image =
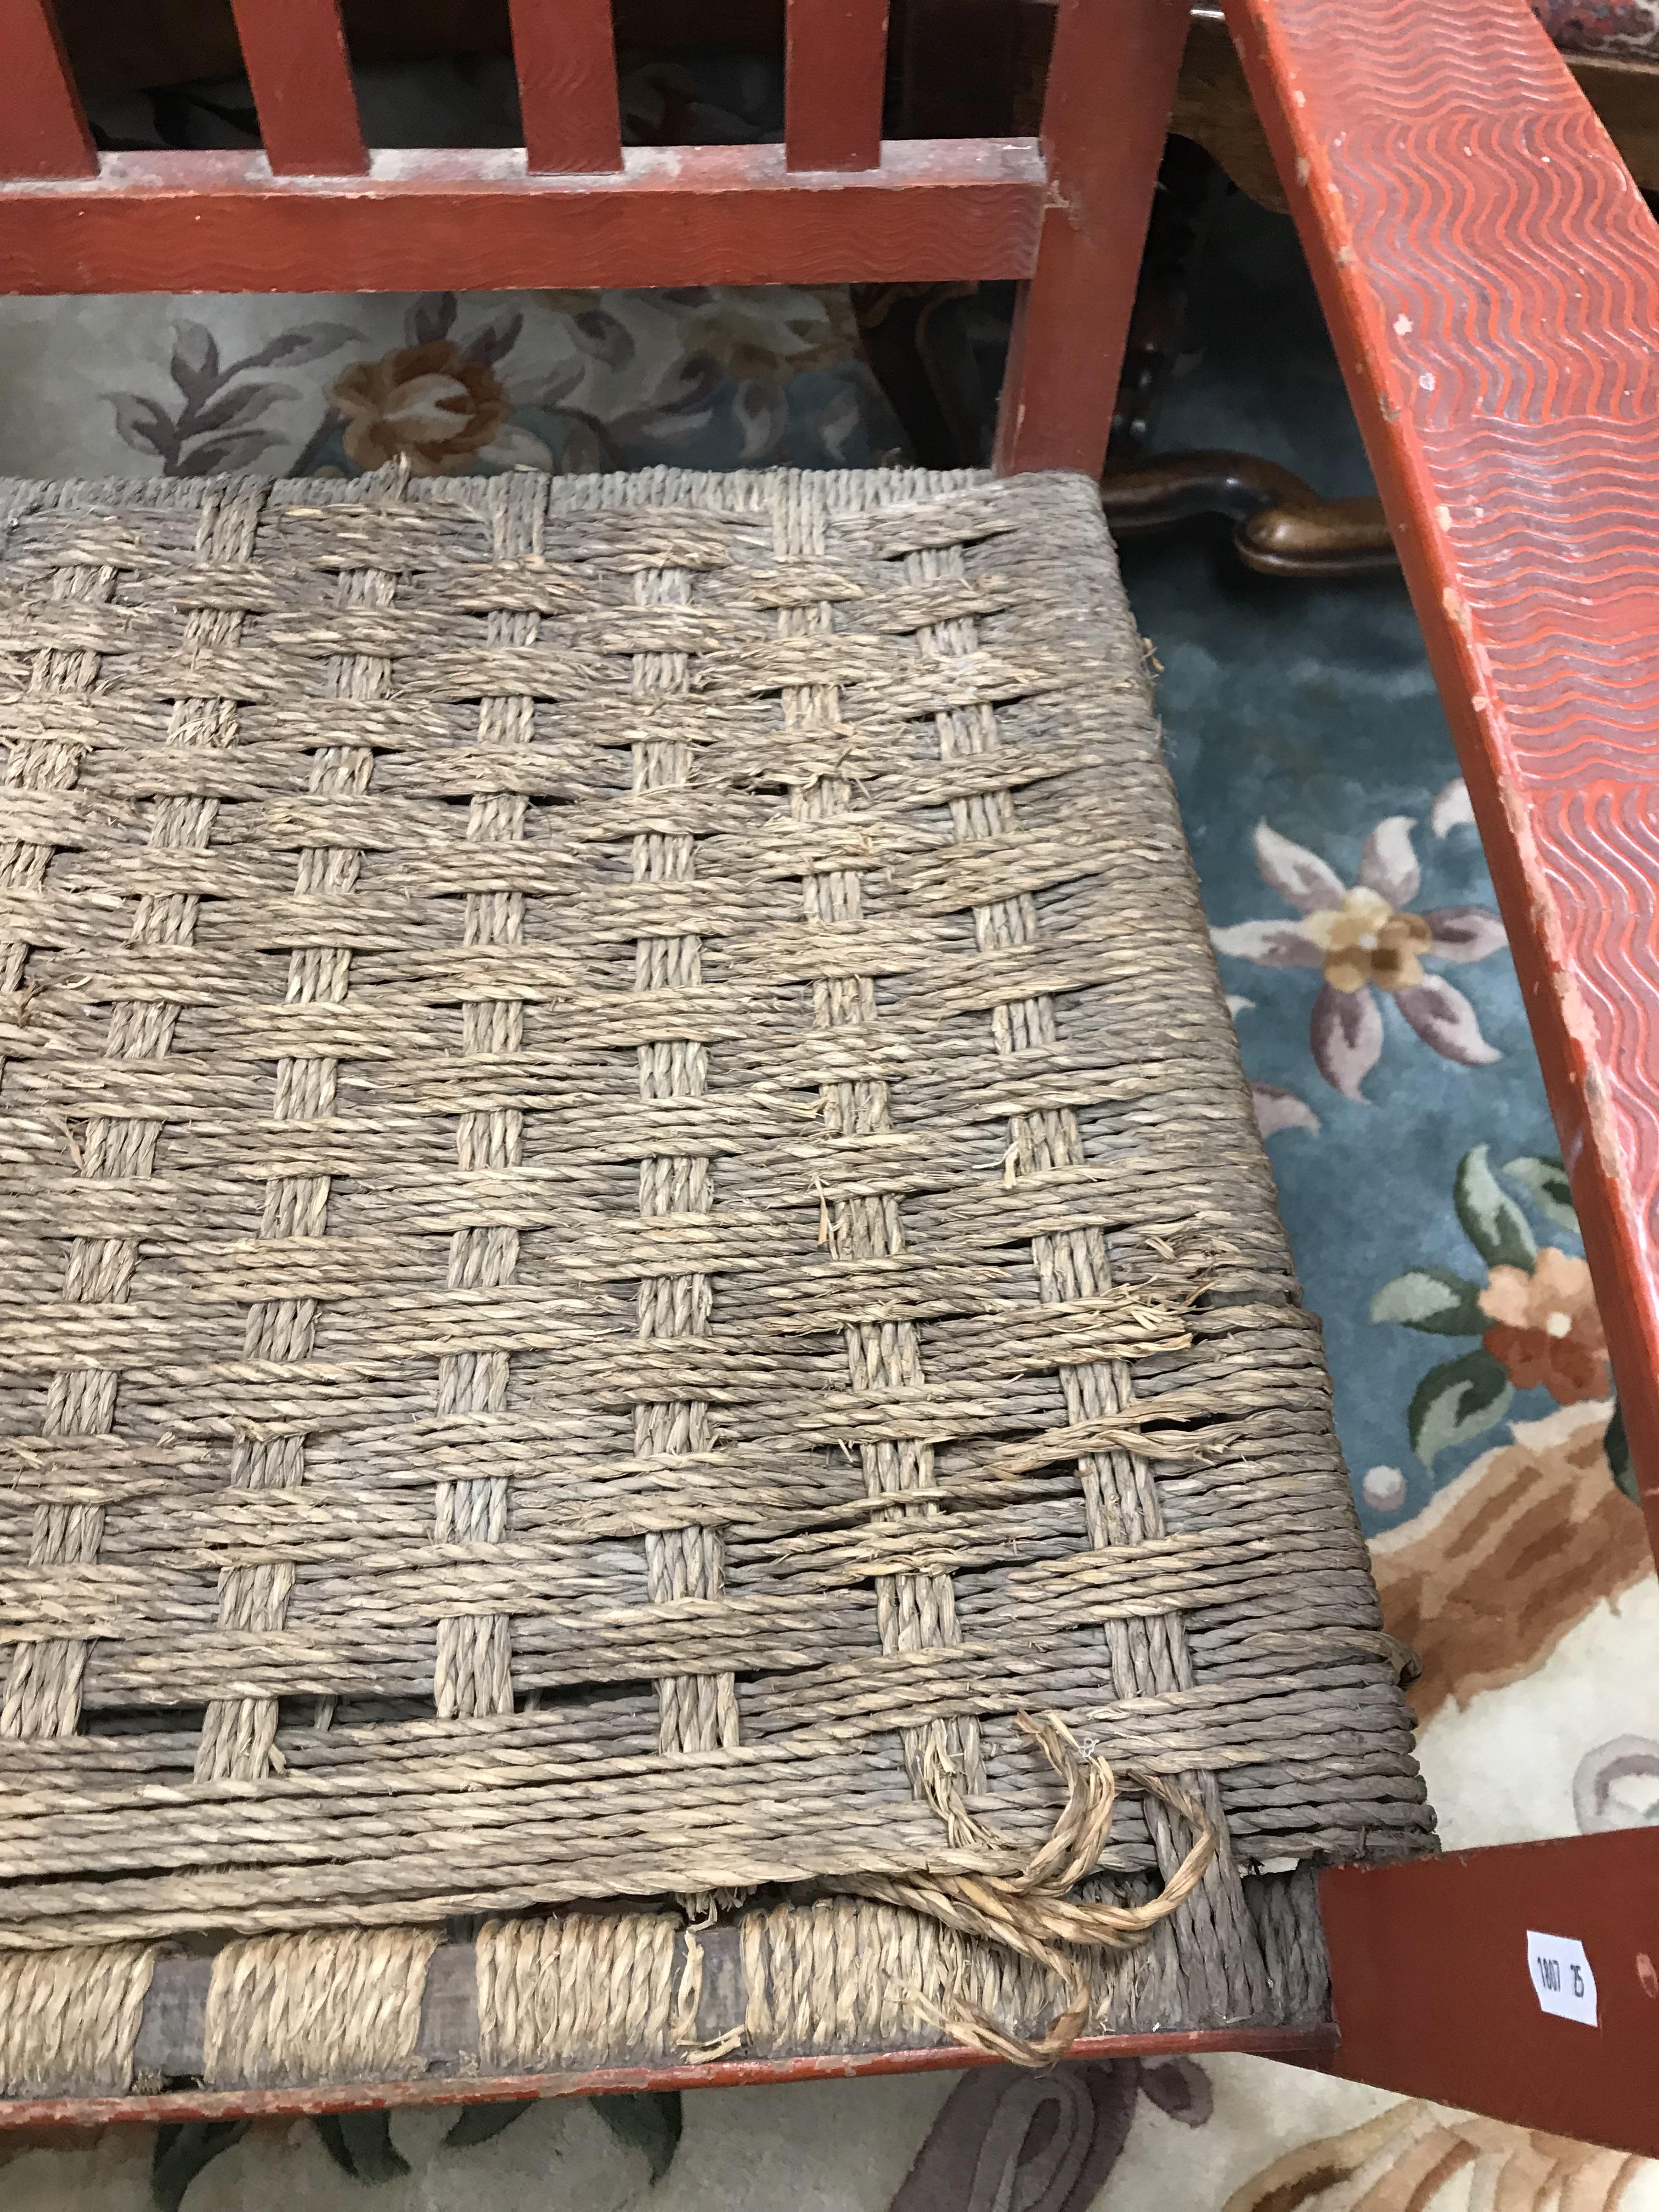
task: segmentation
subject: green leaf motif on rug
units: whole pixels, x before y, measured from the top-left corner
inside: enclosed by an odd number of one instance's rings
[[[1640,1492],[1634,1474],[1622,1407],[1616,1405],[1604,1437],[1604,1448],[1617,1487],[1634,1503],[1641,1504]]]
[[[179,2212],[191,2184],[210,2162],[242,2141],[252,2124],[246,2119],[164,2124],[157,2128],[152,2154],[150,2189],[155,2212]]]
[[[445,2148],[452,2149],[471,2148],[492,2140],[532,2110],[538,2100],[526,2100],[465,2106],[444,2137]]]
[[[380,2110],[317,2115],[313,2125],[330,2158],[343,2172],[358,2182],[382,2185],[405,2176],[411,2169],[392,2140],[389,2112]]]
[[[1525,1189],[1540,1212],[1556,1226],[1577,1235],[1579,1226],[1566,1174],[1560,1160],[1540,1156],[1526,1156],[1507,1162],[1501,1171],[1504,1177]]]
[[[1432,1368],[1421,1378],[1413,1396],[1407,1420],[1413,1449],[1431,1471],[1441,1452],[1473,1439],[1501,1419],[1513,1397],[1513,1389],[1501,1362],[1482,1348]]]
[[[1522,1212],[1503,1189],[1489,1164],[1486,1146],[1481,1144],[1465,1154],[1459,1164],[1454,1194],[1457,1213],[1468,1237],[1488,1267],[1510,1266],[1529,1273],[1537,1257],[1537,1245]]]
[[[1460,1224],[1485,1265],[1485,1279],[1469,1279],[1453,1269],[1427,1262],[1407,1269],[1382,1285],[1370,1300],[1370,1319],[1433,1335],[1479,1340],[1466,1353],[1431,1368],[1417,1382],[1406,1419],[1412,1449],[1431,1475],[1441,1455],[1481,1436],[1502,1419],[1517,1392],[1545,1391],[1563,1407],[1613,1394],[1605,1339],[1586,1262],[1550,1243],[1540,1247],[1525,1213],[1499,1181],[1484,1143],[1462,1153],[1456,1168],[1452,1198]],[[1577,1235],[1577,1224],[1561,1161],[1544,1155],[1525,1155],[1506,1161],[1500,1173],[1553,1225]],[[1616,1411],[1607,1436],[1613,1478],[1634,1495],[1622,1427]]]
[[[1382,1286],[1371,1301],[1369,1316],[1373,1322],[1395,1322],[1427,1333],[1456,1336],[1480,1335],[1487,1325],[1478,1304],[1479,1287],[1445,1268],[1425,1266],[1410,1269]]]

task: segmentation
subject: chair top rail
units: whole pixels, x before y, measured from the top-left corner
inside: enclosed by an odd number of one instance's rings
[[[609,176],[532,176],[522,149],[374,153],[366,176],[349,179],[273,177],[262,154],[234,151],[106,155],[95,178],[15,181],[1,189],[0,287],[16,293],[477,289],[923,282],[1027,276],[1036,260],[1047,173],[1034,140],[889,142],[879,169],[850,175],[788,172],[780,145],[629,149],[622,171]]]
[[[369,169],[338,0],[231,0],[240,46],[258,114],[263,151],[275,175],[346,178]],[[623,162],[612,0],[508,0],[528,170],[533,173],[616,173]],[[787,163],[792,172],[859,172],[879,167],[888,39],[888,0],[787,0],[786,54]],[[92,174],[98,157],[50,0],[0,0],[0,56],[9,65],[0,79],[0,179]]]
[[[259,149],[96,153],[49,0],[0,0],[0,56],[12,62],[10,85],[0,76],[1,286],[17,293],[346,290],[915,282],[1029,276],[1036,263],[1047,167],[1036,139],[882,141],[889,0],[788,0],[785,145],[623,149],[611,0],[509,0],[526,143],[519,148],[372,150],[365,148],[338,0],[232,0],[262,135]]]

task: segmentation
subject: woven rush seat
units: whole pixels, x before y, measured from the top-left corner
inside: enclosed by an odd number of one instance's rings
[[[1166,774],[1137,638],[1091,485],[1078,476],[653,472],[636,477],[4,486],[0,570],[0,2087],[11,2097],[145,2087],[412,2081],[967,2044],[1040,2057],[1074,2035],[1307,2023],[1327,2005],[1311,1867],[1432,1847],[1432,1826],[1334,1436],[1317,1323],[1302,1310]]]

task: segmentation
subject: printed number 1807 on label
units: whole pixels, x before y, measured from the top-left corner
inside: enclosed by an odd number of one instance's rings
[[[1591,2026],[1598,2025],[1596,1980],[1580,1941],[1529,1930],[1527,1935],[1528,1971],[1540,2007],[1547,2014]]]

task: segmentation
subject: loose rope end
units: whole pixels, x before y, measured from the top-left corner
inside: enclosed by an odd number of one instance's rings
[[[1040,2036],[1011,2037],[981,2009],[962,1999],[945,2003],[908,1987],[903,1994],[921,2016],[967,2046],[1012,2063],[1038,2069],[1061,2058],[1087,2026],[1091,1993],[1085,1953],[1134,1949],[1199,1887],[1219,1846],[1217,1829],[1198,1801],[1185,1790],[1153,1774],[1125,1769],[1124,1778],[1140,1792],[1157,1798],[1193,1827],[1194,1842],[1157,1896],[1133,1906],[1073,1898],[1071,1892],[1097,1869],[1110,1834],[1119,1779],[1104,1755],[1085,1753],[1060,1716],[1021,1714],[1016,1722],[1066,1784],[1066,1802],[1048,1838],[1018,1873],[1012,1876],[870,1877],[837,1886],[921,1913],[960,1934],[985,1940],[1038,1965],[1060,1979],[1064,2006]]]

